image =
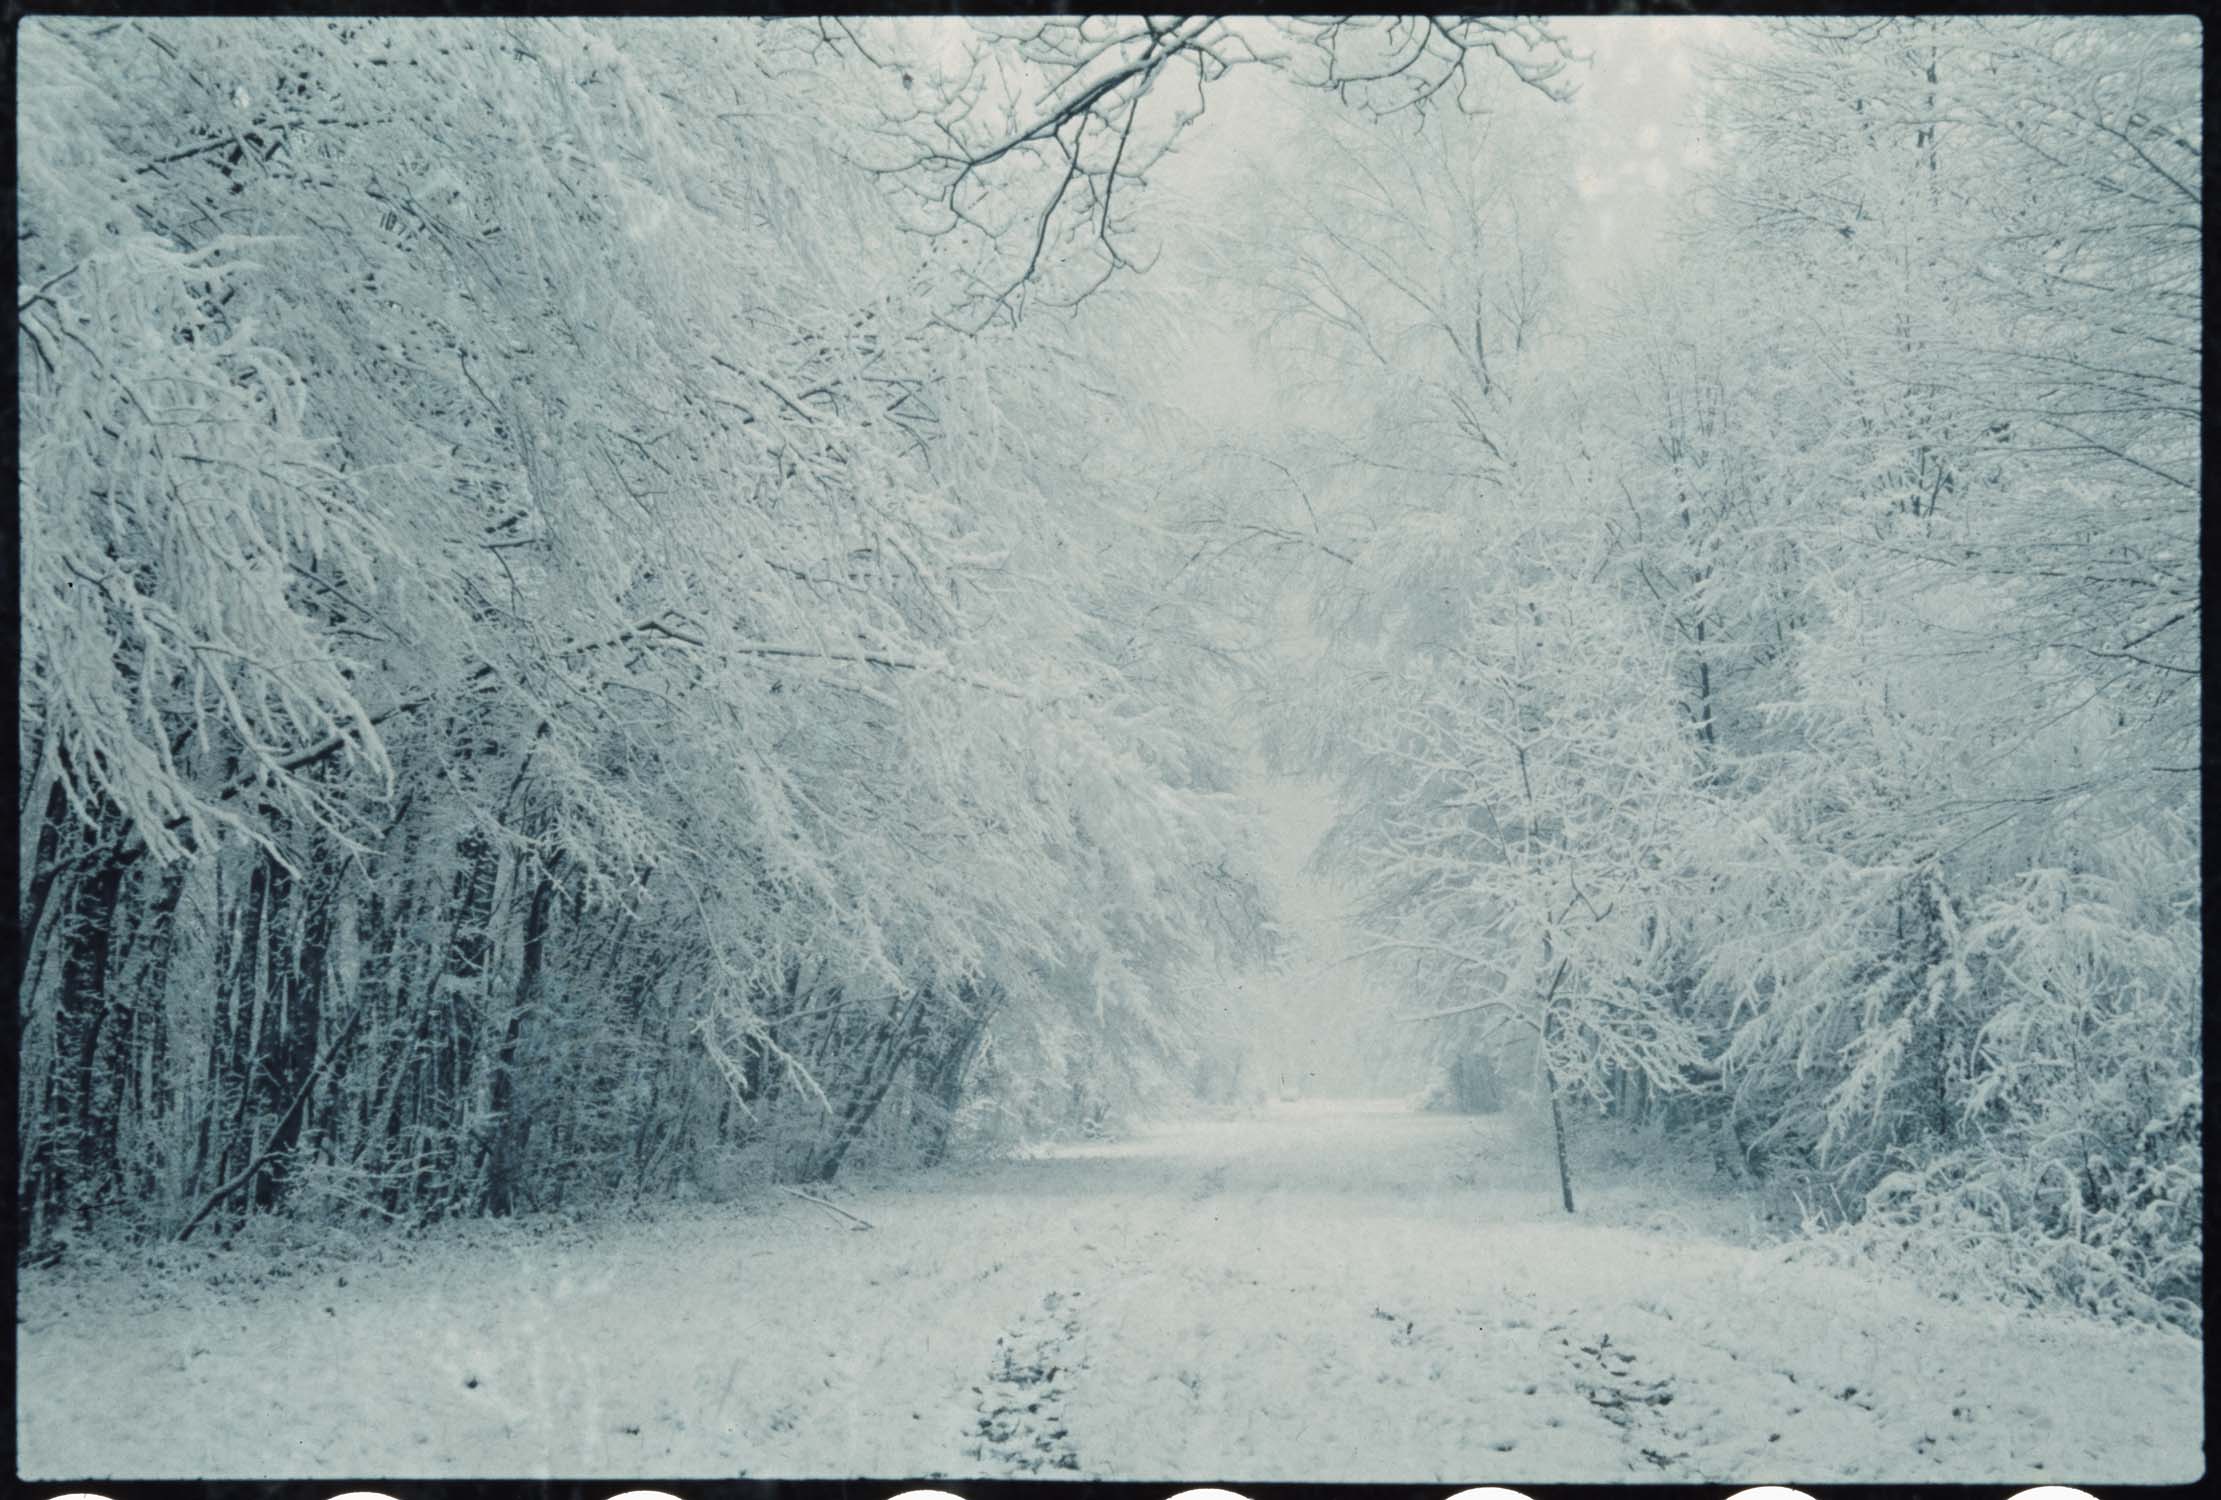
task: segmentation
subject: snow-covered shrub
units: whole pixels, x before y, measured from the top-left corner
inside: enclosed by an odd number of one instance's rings
[[[1866,1195],[1867,1243],[1897,1247],[1964,1285],[2028,1301],[2060,1300],[2104,1315],[2158,1319],[2198,1328],[2202,1303],[2202,943],[2195,867],[2183,842],[2130,830],[2094,850],[2081,871],[2039,866],[1998,885],[1969,914],[1954,980],[1981,999],[1976,1066],[1961,1107],[1963,1123],[1936,1153],[1881,1178]]]

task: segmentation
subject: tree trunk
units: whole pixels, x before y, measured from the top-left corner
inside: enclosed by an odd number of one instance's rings
[[[1555,1018],[1554,999],[1567,970],[1569,959],[1561,959],[1544,999],[1539,1034],[1542,1064],[1551,1113],[1557,1166],[1564,1209],[1569,1215],[1575,1212],[1557,1075],[1549,1057],[1550,1027]]]
[[[804,1173],[807,1180],[830,1182],[878,1109],[922,1033],[930,992],[920,991],[905,1015],[889,1019],[859,1075],[860,1085],[844,1109],[837,1130]]]
[[[418,1160],[431,1151],[429,1168],[420,1167],[412,1188],[416,1206],[441,1214],[454,1210],[469,1188],[462,1126],[470,1108],[479,1023],[494,954],[493,910],[501,863],[500,850],[485,836],[473,830],[460,843],[461,861],[449,893],[452,923],[442,960],[423,999],[430,1034],[416,1104]],[[435,1193],[428,1205],[424,1200],[426,1187]]]
[[[492,1120],[487,1173],[486,1211],[495,1216],[508,1216],[513,1210],[516,1165],[521,1133],[513,1116],[515,1094],[513,1073],[525,1019],[539,1000],[545,948],[555,889],[549,874],[543,869],[535,884],[526,916],[518,980],[510,1015],[494,1062],[490,1100]]]
[[[71,895],[64,932],[55,1028],[57,1054],[49,1097],[54,1106],[45,1123],[48,1138],[58,1133],[63,1147],[49,1158],[51,1175],[45,1191],[55,1210],[72,1209],[81,1216],[89,1214],[95,1198],[113,1183],[116,1170],[116,1121],[95,1108],[99,1085],[97,1065],[110,1009],[124,1003],[111,984],[114,932],[125,865],[104,853]],[[107,818],[87,839],[87,844],[113,843]]]
[[[278,1011],[268,1031],[270,1042],[264,1068],[273,1098],[292,1098],[305,1084],[316,1064],[330,970],[329,953],[338,882],[333,876],[298,894],[289,929],[295,936],[297,951],[289,956],[280,955],[274,942],[271,955],[272,990],[279,1000]],[[273,1130],[264,1151],[268,1169],[255,1182],[254,1203],[259,1210],[275,1209],[290,1185],[296,1150],[317,1102],[312,1092],[286,1111]]]
[[[30,996],[31,963],[38,944],[61,859],[61,843],[70,821],[66,790],[60,778],[56,776],[49,791],[24,898],[19,910],[19,929],[23,943],[15,957],[16,987],[19,1017],[26,1015]]]
[[[140,911],[128,927],[129,941],[117,956],[118,1016],[111,1028],[105,1098],[101,1111],[113,1138],[118,1190],[142,1204],[154,1202],[167,1184],[159,1182],[143,1143],[168,1110],[165,1085],[168,1031],[167,971],[176,949],[175,915],[182,899],[187,871],[182,861],[159,872],[144,871],[126,904]],[[143,893],[147,884],[155,889],[151,901]],[[126,1159],[126,1147],[140,1147]]]
[[[1553,1128],[1556,1160],[1564,1210],[1568,1215],[1575,1213],[1575,1203],[1570,1181],[1566,1140],[1555,1073],[1546,1062],[1545,1067],[1546,1086],[1548,1090]]]
[[[247,1164],[238,1174],[219,1185],[180,1229],[176,1237],[179,1243],[186,1241],[203,1221],[229,1196],[256,1178],[274,1150],[277,1133],[284,1130],[304,1106],[324,1062],[347,1044],[364,1013],[359,1002],[346,1023],[322,1056],[312,1062],[278,1121],[271,1142],[249,1156]]]
[[[956,1113],[961,1103],[964,1083],[984,1043],[993,1010],[993,1000],[967,985],[960,988],[960,997],[969,1003],[971,1011],[958,1022],[955,1032],[937,1059],[921,1071],[919,1082],[929,1113],[917,1123],[923,1138],[921,1158],[925,1165],[935,1165],[945,1158]]]

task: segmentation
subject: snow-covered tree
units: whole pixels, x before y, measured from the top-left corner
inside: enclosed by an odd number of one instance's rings
[[[1058,1009],[1074,1029],[1179,1052],[1175,969],[1215,937],[1186,887],[1240,857],[1208,734],[1111,648],[1135,600],[1090,563],[1121,512],[1110,490],[1043,507],[1063,431],[1033,417],[1071,377],[1039,343],[950,332],[931,257],[822,129],[878,75],[790,67],[815,45],[806,25],[52,21],[25,30],[23,401],[26,841],[22,1161],[26,1232],[127,1199],[168,1230],[311,1193],[390,1214],[469,1210],[661,1183],[786,1121],[792,1171],[830,1173],[904,1078],[960,1079],[986,1028]]]

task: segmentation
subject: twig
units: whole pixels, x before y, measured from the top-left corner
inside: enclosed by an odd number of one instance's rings
[[[870,1229],[874,1227],[871,1223],[827,1200],[795,1187],[782,1185],[780,1190],[820,1206],[842,1217],[850,1220],[860,1229]]]
[[[315,1082],[350,1039],[367,1009],[366,1003],[358,1002],[344,1027],[306,1073],[286,1110],[279,1118],[260,1151],[254,1154],[242,1171],[212,1191],[174,1238],[179,1244],[187,1241],[203,1220],[236,1191],[248,1184],[279,1149],[278,1142],[286,1126],[303,1107]]]

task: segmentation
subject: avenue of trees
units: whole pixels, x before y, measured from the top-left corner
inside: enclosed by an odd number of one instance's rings
[[[1417,1026],[1460,1077],[1525,1081],[1561,1140],[1587,1114],[1637,1121],[1798,1194],[1810,1218],[1968,1287],[2196,1327],[2201,1294],[2202,103],[2196,23],[2172,17],[1768,21],[1708,65],[1701,168],[1661,261],[1603,284],[1569,275],[1577,50],[1533,22],[1417,18],[934,23],[36,19],[19,28],[18,1249],[37,1255],[87,1231],[176,1239],[279,1211],[410,1223],[833,1174],[860,1152],[929,1162],[966,1126],[1075,1127],[1224,1053],[1210,979],[1271,959],[1276,929],[1238,788],[1251,750],[1338,788],[1319,864],[1345,883],[1382,1026]],[[1267,81],[1304,145],[1232,159],[1207,205],[1162,192],[1233,73]],[[1246,420],[1212,426],[1149,383],[1189,326],[1250,334],[1268,382]]]
[[[1367,102],[1457,97],[1483,65],[1556,90],[1571,58],[1530,23],[1415,18],[1266,26],[1093,20],[1047,24],[34,20],[19,35],[20,700],[17,967],[19,1246],[38,1255],[83,1232],[182,1237],[275,1209],[409,1222],[837,1172],[858,1145],[931,1161],[968,1111],[984,1130],[1084,1126],[1228,1044],[1196,978],[1265,957],[1270,931],[1210,682],[1225,671],[1200,612],[1162,587],[1180,568],[1180,539],[1137,518],[1177,423],[1102,373],[1142,316],[1113,285],[1142,169],[1181,136],[1200,88],[1243,66]],[[1094,291],[1091,320],[1021,318]]]

